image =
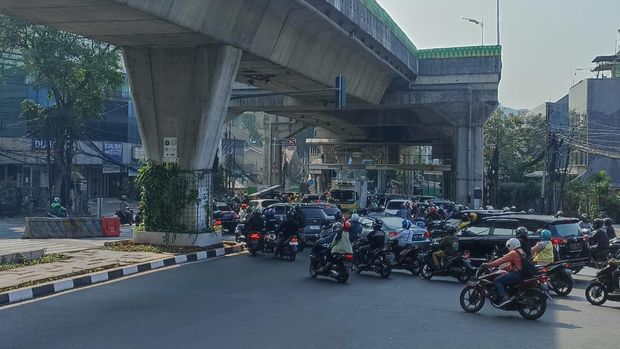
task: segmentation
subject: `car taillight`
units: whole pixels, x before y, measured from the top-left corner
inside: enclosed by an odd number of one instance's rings
[[[290,239],[290,242],[298,242],[298,238],[296,236],[292,236]]]
[[[214,224],[217,225],[221,225],[222,224],[221,220],[217,219],[219,220],[215,220]]]
[[[567,243],[568,241],[566,239],[562,238],[552,238],[551,240],[554,245],[562,245]]]
[[[548,278],[547,275],[542,275],[539,279],[541,283],[546,284],[548,282]]]
[[[260,234],[258,233],[251,233],[250,235],[250,239],[253,240],[259,240],[260,238]]]
[[[565,265],[564,263],[564,268],[567,269],[571,269],[572,265],[570,263],[566,263]]]
[[[344,258],[347,260],[353,260],[353,254],[347,253],[345,255],[344,253]]]
[[[427,231],[425,231],[423,237],[425,239],[431,238],[431,234]]]
[[[543,273],[548,273],[549,271],[550,270],[546,267],[545,266],[542,270]]]
[[[583,239],[584,241],[588,241],[589,240],[589,236],[590,235],[587,234],[583,235]]]
[[[390,232],[388,235],[388,237],[393,237],[397,235],[397,233],[395,232]]]

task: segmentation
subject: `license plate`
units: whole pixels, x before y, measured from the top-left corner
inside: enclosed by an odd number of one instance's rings
[[[413,238],[415,239],[413,240],[420,240],[424,237],[423,236],[422,234],[414,234]]]
[[[307,227],[309,228],[307,229],[314,230],[319,230],[320,228],[320,226],[312,225]]]
[[[392,254],[388,254],[387,257],[388,261],[390,264],[394,264],[395,262],[395,256]]]
[[[571,250],[581,250],[582,248],[582,244],[580,243],[572,243],[569,245]]]
[[[290,242],[289,244],[292,246],[298,246],[298,242]]]

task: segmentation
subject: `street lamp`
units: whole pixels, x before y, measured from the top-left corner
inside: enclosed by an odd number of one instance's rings
[[[483,19],[479,20],[471,18],[463,17],[461,19],[469,22],[480,26],[481,27],[482,45],[484,45],[484,21]]]

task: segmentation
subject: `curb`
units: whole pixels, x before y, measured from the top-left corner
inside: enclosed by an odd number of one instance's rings
[[[60,280],[46,284],[39,285],[28,288],[24,288],[4,293],[0,293],[0,307],[32,299],[38,298],[107,281],[119,279],[127,276],[176,265],[210,259],[241,252],[244,250],[243,246],[237,245],[238,246],[225,247],[207,251],[202,251],[185,255],[178,255],[165,259],[136,265],[132,265],[88,275],[78,276],[72,279],[68,279]]]

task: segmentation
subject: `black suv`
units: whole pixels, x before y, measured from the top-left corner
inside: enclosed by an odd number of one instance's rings
[[[577,218],[558,217],[541,215],[509,214],[500,216],[490,217],[476,221],[465,230],[458,233],[459,241],[459,251],[470,250],[472,258],[481,261],[494,252],[494,248],[504,249],[506,241],[515,236],[516,227],[523,226],[527,228],[532,245],[540,240],[539,234],[534,233],[539,229],[548,229],[552,234],[556,260],[566,261],[571,264],[573,270],[578,271],[589,263],[590,257],[589,246],[579,227]]]
[[[303,219],[301,223],[302,229],[302,239],[306,242],[314,242],[319,239],[322,230],[324,226],[329,224],[331,221],[328,216],[320,205],[299,205],[298,208],[303,213]]]

